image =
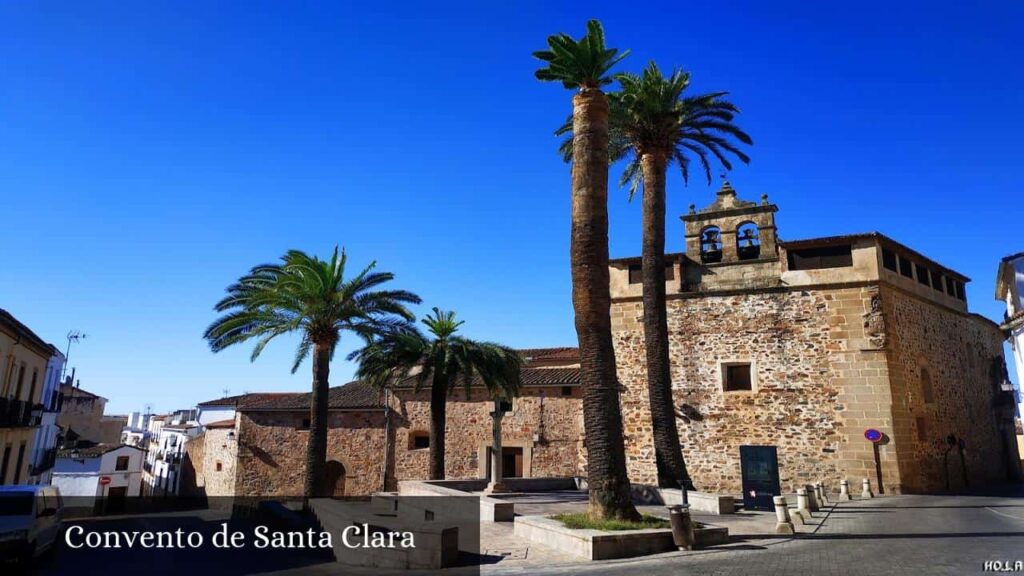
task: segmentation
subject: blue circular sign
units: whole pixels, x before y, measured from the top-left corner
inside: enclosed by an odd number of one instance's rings
[[[881,432],[875,429],[867,429],[864,433],[864,437],[868,440],[874,443],[878,442],[882,439],[883,435]]]

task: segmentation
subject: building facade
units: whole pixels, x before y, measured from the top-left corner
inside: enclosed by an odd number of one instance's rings
[[[62,401],[60,390],[60,377],[65,365],[65,355],[54,348],[47,366],[40,402],[42,407],[42,411],[34,440],[30,468],[30,483],[37,484],[50,484],[60,435],[60,429],[57,423],[57,417]]]
[[[118,498],[141,496],[143,450],[133,446],[117,445],[97,445],[84,448],[64,449],[59,451],[53,474],[53,485],[59,487],[63,496],[76,496]]]
[[[871,479],[888,492],[931,492],[1020,478],[1020,466],[1012,436],[1013,418],[1008,412],[1002,334],[996,323],[968,311],[964,276],[876,232],[782,243],[776,233],[774,204],[742,201],[726,183],[713,204],[685,215],[686,253],[671,255],[666,287],[673,388],[681,440],[689,471],[699,489],[729,493],[740,492],[743,482],[742,450],[777,460],[778,482],[784,490],[822,479]],[[620,378],[630,477],[634,482],[655,483],[656,471],[646,388],[639,258],[613,260],[611,267],[613,332]],[[879,443],[865,439],[867,430],[879,431]]]
[[[33,457],[36,446],[36,437],[44,411],[42,402],[51,360],[58,351],[4,309],[0,309],[0,485],[24,484],[32,482],[36,461]]]

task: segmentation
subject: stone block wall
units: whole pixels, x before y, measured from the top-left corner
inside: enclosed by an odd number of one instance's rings
[[[562,396],[562,387],[531,387],[522,389],[522,395],[513,400],[513,410],[505,415],[502,422],[503,446],[523,448],[523,475],[531,477],[572,476],[581,474],[579,457],[582,441],[582,410],[580,388],[571,386],[571,396]],[[453,479],[483,478],[486,468],[486,448],[492,444],[491,412],[494,405],[483,389],[474,389],[468,399],[461,387],[448,398],[447,413],[445,469],[447,477]],[[429,391],[398,390],[391,398],[395,430],[395,476],[397,480],[414,480],[427,478],[429,448],[412,449],[410,435],[415,432],[429,432]]]
[[[885,287],[882,292],[886,323],[897,328],[891,331],[887,356],[890,367],[896,444],[900,447],[899,462],[905,490],[915,492],[932,492],[946,490],[947,470],[950,490],[958,490],[964,487],[964,469],[957,446],[950,451],[945,439],[950,433],[965,440],[964,461],[968,483],[981,484],[1006,480],[1008,456],[1003,453],[1002,436],[992,403],[1002,376],[1003,338],[995,324],[979,317],[932,305],[918,297],[897,288]]]
[[[302,428],[302,419],[308,417],[308,411],[280,411],[248,412],[239,413],[238,420],[237,467],[235,477],[235,492],[241,496],[294,496],[303,494],[306,448],[309,431]],[[385,420],[383,410],[333,411],[329,413],[328,434],[328,461],[339,461],[345,468],[345,495],[366,495],[383,489],[382,468],[386,446],[384,428]]]

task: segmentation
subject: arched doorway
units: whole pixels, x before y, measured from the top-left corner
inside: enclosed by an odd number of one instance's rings
[[[332,460],[327,463],[326,470],[326,486],[329,496],[334,497],[343,497],[345,493],[346,472],[344,466],[340,461]]]

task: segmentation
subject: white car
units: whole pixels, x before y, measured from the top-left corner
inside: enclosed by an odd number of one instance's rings
[[[13,559],[30,560],[55,546],[60,533],[64,511],[63,500],[57,487],[28,485],[0,486],[0,562]]]

